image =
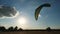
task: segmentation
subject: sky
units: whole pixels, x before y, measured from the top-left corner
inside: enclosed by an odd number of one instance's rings
[[[0,0],[0,9],[3,9],[1,10],[0,11],[0,15],[1,13],[0,18],[0,26],[5,26],[7,28],[11,26],[16,27],[14,26],[18,26],[20,28],[21,27],[23,29],[47,29],[45,28],[49,27],[53,29],[60,29],[60,1],[59,3],[60,0]],[[42,8],[41,13],[40,11],[40,15],[37,21],[36,21],[34,16],[35,10],[37,7],[45,3],[50,3],[51,5],[51,7],[46,7]],[[10,6],[10,8],[7,8],[4,10],[5,7],[2,6]],[[10,10],[12,11],[9,11]],[[3,11],[3,12],[2,13],[2,11]]]

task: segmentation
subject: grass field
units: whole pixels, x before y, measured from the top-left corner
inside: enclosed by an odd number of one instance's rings
[[[0,34],[60,34],[60,31],[16,31],[14,32],[0,32]]]

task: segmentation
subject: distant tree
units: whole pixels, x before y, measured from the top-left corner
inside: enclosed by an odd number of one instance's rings
[[[46,29],[49,31],[51,31],[51,28],[49,27]]]
[[[14,31],[17,31],[18,29],[17,25],[14,29]]]
[[[18,31],[22,31],[24,29],[20,28],[19,27]]]
[[[9,27],[8,30],[9,31],[13,31],[13,27]]]
[[[0,31],[6,31],[6,28],[4,26],[0,26]]]

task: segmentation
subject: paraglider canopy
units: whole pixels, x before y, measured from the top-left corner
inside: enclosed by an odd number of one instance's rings
[[[40,5],[37,9],[36,7],[35,14],[35,19],[38,20],[39,13],[40,13],[42,8],[45,7],[50,7],[52,6],[48,3],[47,3]]]

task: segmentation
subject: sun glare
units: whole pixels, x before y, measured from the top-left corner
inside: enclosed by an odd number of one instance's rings
[[[26,18],[25,17],[22,17],[18,18],[17,22],[21,25],[24,25],[26,22]]]
[[[40,13],[38,16],[41,17]]]

